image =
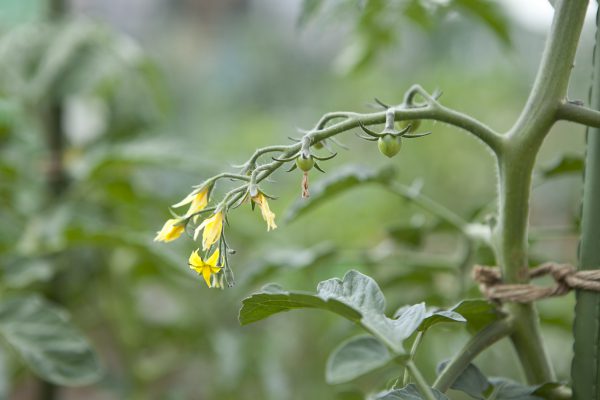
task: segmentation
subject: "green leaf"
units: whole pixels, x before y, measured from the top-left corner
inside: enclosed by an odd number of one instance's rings
[[[272,286],[243,300],[239,316],[240,323],[243,325],[260,320],[277,313],[297,308],[317,308],[331,311],[357,323],[384,343],[397,355],[406,355],[402,342],[409,337],[416,331],[425,315],[423,311],[424,305],[420,304],[408,308],[396,319],[389,318],[384,314],[385,308],[385,299],[377,283],[371,278],[357,271],[351,270],[344,276],[343,280],[336,278],[327,280],[319,283],[316,295],[302,292],[286,292],[277,287]]]
[[[404,15],[410,20],[425,29],[430,30],[434,25],[434,21],[431,14],[424,5],[421,0],[413,0],[408,3],[404,9]]]
[[[326,381],[331,384],[345,383],[367,373],[382,367],[393,359],[386,347],[378,340],[371,336],[364,335],[349,339],[336,348],[330,355],[327,362],[326,371]]]
[[[364,400],[364,396],[362,392],[355,390],[344,390],[335,394],[335,400]]]
[[[439,311],[430,312],[421,323],[418,330],[421,331],[425,331],[434,325],[441,323],[463,323],[467,321],[462,315],[454,311],[448,310],[441,310]]]
[[[485,394],[490,388],[490,383],[484,374],[474,365],[471,362],[467,367],[455,380],[451,387],[453,389],[461,391],[476,399],[480,400],[485,399]],[[444,361],[437,366],[437,373],[440,374],[444,369],[448,363],[448,361]]]
[[[394,318],[400,320],[411,321],[412,326],[410,329],[411,333],[417,330],[426,317],[427,311],[424,303],[420,303],[413,305],[407,305],[403,306],[397,310],[394,314]]]
[[[379,170],[373,170],[365,167],[353,165],[349,165],[341,169],[330,174],[325,178],[313,185],[311,189],[311,196],[306,199],[298,199],[288,210],[284,219],[288,222],[294,220],[308,211],[316,207],[332,197],[363,184],[373,183],[388,184],[393,178],[396,172],[391,168],[383,168]]]
[[[43,96],[48,96],[48,93],[57,93],[59,85],[64,84],[65,77],[68,76],[69,68],[81,59],[83,50],[97,38],[98,32],[94,25],[78,22],[61,25],[49,42],[35,74],[29,82],[29,90],[33,99],[38,100]]]
[[[278,285],[272,284],[265,286],[262,290],[243,300],[241,309],[239,315],[239,320],[242,325],[249,324],[266,318],[277,313],[291,310],[297,308],[317,308],[331,311],[338,314],[347,319],[357,322],[361,319],[361,314],[353,308],[335,299],[324,300],[318,296],[309,293],[295,292],[288,292],[281,289]]]
[[[570,154],[562,155],[548,166],[541,168],[540,173],[542,177],[547,178],[552,178],[572,174],[577,174],[581,175],[583,173],[584,165],[584,161],[582,155]]]
[[[542,390],[543,387],[547,387],[546,385],[532,386],[525,386],[521,384],[505,378],[491,377],[493,378],[489,378],[489,382],[494,386],[495,400],[542,400],[543,398],[535,395],[538,390]]]
[[[482,21],[488,28],[492,30],[501,41],[506,45],[511,45],[511,40],[509,32],[509,24],[508,19],[498,4],[489,0],[455,0],[450,3],[450,7],[461,8]]]
[[[374,397],[374,400],[422,400],[424,399],[417,388],[415,384],[410,384],[403,388],[382,393],[381,393]],[[435,389],[431,388],[432,392],[436,400],[448,400],[448,397],[444,394]]]
[[[371,278],[359,272],[351,270],[346,274],[342,280],[335,278],[324,281],[318,285],[317,292],[323,298],[334,298],[354,307],[362,314],[360,322],[363,327],[383,341],[397,354],[405,354],[402,342],[413,334],[420,324],[424,316],[423,309],[425,305],[419,304],[409,307],[396,319],[391,319],[385,316],[385,299],[377,283]]]
[[[57,307],[36,296],[8,298],[0,303],[0,333],[4,338],[18,353],[25,362],[37,375],[50,382],[67,386],[74,386],[90,384],[100,379],[101,373],[99,362],[92,348],[86,339],[71,323],[65,312]]]
[[[54,269],[52,263],[43,258],[26,258],[9,262],[3,269],[3,276],[5,284],[12,288],[23,288],[34,283],[49,281],[54,275]]]
[[[450,310],[456,312],[461,315],[466,319],[466,326],[468,331],[473,334],[479,331],[491,323],[501,318],[500,312],[494,304],[482,299],[468,299],[460,302]]]
[[[413,313],[415,321],[420,321],[418,328],[419,331],[425,331],[430,328],[430,327],[439,323],[454,322],[464,323],[467,320],[461,315],[455,311],[447,310],[426,311],[424,302],[413,306],[403,306],[396,311],[394,315],[395,318],[406,318],[406,314]]]

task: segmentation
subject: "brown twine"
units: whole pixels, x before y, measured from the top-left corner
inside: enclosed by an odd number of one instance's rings
[[[506,284],[502,283],[501,271],[496,267],[490,267],[478,265],[474,267],[472,275],[474,280],[479,283],[481,292],[489,299],[501,302],[511,302],[526,303],[545,298],[563,295],[574,289],[593,291],[600,291],[600,270],[593,270],[577,271],[573,265],[552,263],[550,261],[528,271],[529,278],[536,278],[548,275],[552,276],[557,285],[550,287],[542,287],[531,284]]]

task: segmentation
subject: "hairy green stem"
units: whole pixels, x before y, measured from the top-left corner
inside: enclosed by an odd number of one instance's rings
[[[402,105],[393,108],[394,112],[395,121],[412,120],[434,120],[447,123],[462,129],[474,135],[494,150],[497,149],[501,142],[501,136],[490,128],[482,123],[469,116],[441,105],[437,102],[433,102],[428,105],[416,108],[406,108]],[[358,127],[361,122],[365,125],[371,125],[385,122],[387,111],[367,114],[356,114],[352,117],[323,129],[310,132],[311,143],[314,143],[339,133]]]
[[[462,129],[478,138],[496,153],[500,150],[503,142],[502,136],[481,122],[467,115],[443,106],[429,96],[430,102],[426,105],[407,109],[405,104],[393,107],[395,121],[414,120],[433,120],[443,122]],[[360,124],[369,125],[385,123],[388,110],[372,113],[362,114],[350,112],[338,112],[326,114],[320,121],[317,126],[321,125],[325,121],[335,118],[345,117],[344,120],[321,129],[310,131],[305,136],[311,145],[334,136],[351,130],[360,126]],[[281,151],[280,158],[291,157],[302,148],[302,142],[287,146],[272,146],[257,150],[245,166],[242,172],[248,172],[248,168],[257,161],[261,155],[271,151]],[[265,179],[286,162],[276,160],[270,163],[262,165],[260,171],[255,180],[257,184]],[[407,92],[424,91],[420,86],[415,85]]]
[[[515,125],[505,137],[503,149],[499,156],[500,195],[498,224],[495,231],[498,260],[503,272],[503,278],[506,283],[524,283],[528,281],[527,235],[531,181],[536,156],[543,140],[558,117],[558,110],[565,98],[571,70],[587,7],[587,0],[561,0],[556,2],[554,19],[534,85],[523,111]],[[513,319],[514,329],[511,337],[529,383],[535,384],[555,380],[555,376],[542,342],[539,326],[539,319],[533,304],[509,304],[505,307]]]
[[[331,112],[322,116],[315,126],[315,130],[322,130],[326,126],[328,122],[335,119],[344,118],[351,118],[357,116],[357,113],[351,112]]]
[[[409,354],[409,361],[414,361],[414,358],[416,354],[416,352],[421,342],[424,335],[424,331],[419,331],[416,335]],[[405,386],[408,385],[409,381],[409,372],[408,368],[405,368],[403,375],[402,383],[404,387]],[[399,379],[400,378],[398,378],[397,383]]]
[[[574,122],[596,128],[600,128],[600,111],[584,107],[584,106],[566,101],[564,101],[557,110],[557,119]]]
[[[256,150],[254,154],[250,158],[244,165],[241,174],[246,174],[250,172],[254,169],[259,158],[263,155],[273,152],[285,152],[290,150],[290,147],[296,147],[294,146],[275,145],[273,146],[269,146]]]
[[[228,179],[235,180],[250,181],[250,177],[246,175],[230,173],[221,173],[209,179],[209,181],[215,182],[216,181],[220,179]]]
[[[510,318],[506,318],[497,321],[489,325],[480,331],[467,342],[464,346],[445,367],[436,380],[433,385],[434,388],[442,392],[446,392],[472,361],[479,354],[484,350],[501,339],[507,336],[512,332],[513,328]]]
[[[574,59],[582,28],[588,3],[588,0],[560,0],[556,2],[554,18],[534,84],[524,108],[517,122],[508,136],[519,136],[528,139],[522,145],[529,146],[541,142],[554,122],[560,114],[558,110],[564,105],[571,71],[573,67]]]
[[[430,387],[412,360],[409,360],[406,365],[406,366],[413,378],[420,392],[426,400],[436,400],[436,399]]]

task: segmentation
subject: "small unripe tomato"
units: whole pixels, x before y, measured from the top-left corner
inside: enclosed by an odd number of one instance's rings
[[[299,169],[305,172],[311,170],[314,165],[314,161],[312,157],[310,155],[308,156],[301,155],[296,158],[296,164]]]
[[[397,123],[398,130],[401,130],[405,128],[409,125],[411,125],[409,132],[414,132],[418,129],[421,124],[421,120],[405,120]]]
[[[378,147],[380,152],[384,155],[390,158],[394,156],[400,151],[401,147],[401,137],[395,137],[389,134],[387,134],[378,139]]]
[[[323,141],[319,141],[317,142],[312,146],[316,149],[322,149],[324,146],[322,142]]]

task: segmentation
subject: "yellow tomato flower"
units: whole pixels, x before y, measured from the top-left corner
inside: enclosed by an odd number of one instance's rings
[[[189,208],[184,217],[189,217],[197,213],[202,210],[206,207],[208,203],[208,199],[209,187],[205,186],[199,191],[194,190],[180,202],[171,206],[176,208],[185,205],[190,204]]]
[[[258,192],[260,193],[256,196],[251,199],[259,205],[263,219],[267,222],[267,230],[269,231],[278,227],[275,223],[275,214],[271,211],[267,201],[266,195],[265,197],[263,193]]]
[[[221,269],[221,267],[217,265],[219,258],[219,251],[217,248],[213,253],[206,261],[202,260],[202,259],[198,253],[198,250],[194,251],[190,256],[188,262],[191,269],[202,275],[206,283],[209,288],[211,287],[211,275],[218,273]]]
[[[184,232],[185,228],[184,224],[178,225],[177,224],[183,221],[180,219],[168,219],[165,223],[161,230],[157,232],[157,236],[153,239],[156,241],[169,242],[175,240]]]
[[[211,217],[206,219],[197,227],[195,231],[194,238],[196,240],[198,236],[200,231],[204,229],[202,239],[203,250],[208,250],[219,238],[221,234],[223,226],[223,220],[224,216],[222,211],[218,211]]]

